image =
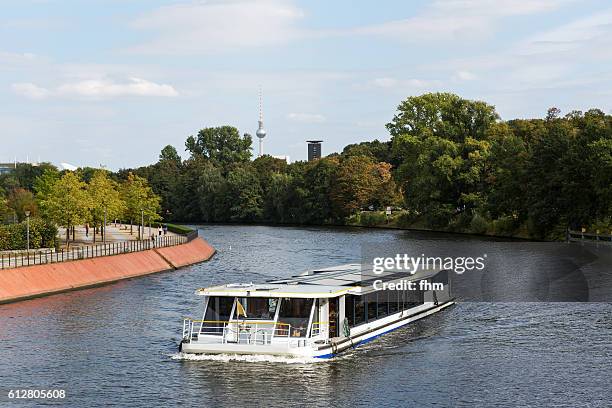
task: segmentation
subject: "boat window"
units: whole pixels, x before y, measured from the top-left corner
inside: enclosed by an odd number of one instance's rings
[[[345,309],[346,317],[349,322],[349,327],[353,327],[361,324],[366,321],[366,316],[365,297],[356,295],[347,295],[346,298]]]
[[[389,313],[389,304],[388,299],[390,290],[385,290],[383,291],[378,291],[378,295],[377,314],[377,318],[381,318],[387,316]]]
[[[224,297],[214,296],[210,297],[204,320],[209,321],[227,321],[229,320],[234,301],[234,297]]]
[[[404,310],[417,306],[424,303],[424,295],[423,291],[419,290],[404,290]]]
[[[290,325],[291,330],[289,335],[292,337],[305,337],[307,333],[307,330],[314,299],[283,298],[281,302],[278,322]]]
[[[378,292],[373,292],[366,295],[367,319],[367,321],[373,321],[377,319],[377,302]]]
[[[391,290],[393,291],[389,291],[389,312],[390,314],[394,314],[400,311],[402,298],[401,300],[402,291],[396,290]]]
[[[221,335],[226,321],[229,321],[234,301],[234,297],[224,297],[214,296],[209,298],[208,304],[204,318],[204,322],[202,322],[200,329],[200,333],[211,335]]]
[[[237,300],[242,306],[247,315],[245,317],[242,313],[238,317],[238,306],[234,317],[238,319],[257,320],[273,320],[275,315],[278,302],[278,298],[249,297],[244,298],[238,298]]]

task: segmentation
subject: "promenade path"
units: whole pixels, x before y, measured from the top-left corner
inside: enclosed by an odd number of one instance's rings
[[[130,234],[130,224],[117,224],[111,223],[106,228],[106,243],[118,242],[138,240],[138,225],[133,225],[132,230],[132,234]],[[77,226],[75,229],[75,240],[71,236],[70,246],[75,246],[93,245],[94,241],[93,228],[89,227],[89,234],[86,234],[86,230],[84,226]],[[158,236],[158,228],[145,226],[143,239],[147,240],[151,239],[151,236]],[[60,227],[58,236],[61,245],[65,246],[66,230]],[[102,236],[99,232],[95,238],[95,244],[102,244]],[[165,236],[171,236],[178,235],[168,231]]]

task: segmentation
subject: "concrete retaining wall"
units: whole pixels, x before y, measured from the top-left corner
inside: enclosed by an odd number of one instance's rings
[[[0,303],[6,303],[71,290],[101,285],[121,280],[174,269],[210,259],[215,252],[214,248],[200,237],[188,243],[176,246],[118,255],[73,261],[17,268],[4,270],[0,270]]]

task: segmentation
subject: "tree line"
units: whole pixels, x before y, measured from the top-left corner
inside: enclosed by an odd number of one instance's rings
[[[163,148],[157,163],[130,171],[145,177],[162,199],[162,207],[173,220],[191,222],[252,222],[318,224],[381,224],[390,222],[382,213],[373,219],[377,211],[389,206],[400,210],[392,216],[391,223],[404,227],[420,227],[443,230],[550,239],[560,239],[568,228],[610,231],[612,227],[612,117],[597,109],[570,112],[563,116],[557,108],[551,108],[543,118],[502,120],[493,106],[485,102],[465,99],[451,93],[430,93],[402,100],[391,121],[386,126],[391,140],[366,142],[346,146],[341,153],[333,154],[316,161],[290,163],[267,156],[251,159],[251,137],[230,126],[203,129],[187,139],[185,146],[190,158],[182,160],[173,146]]]
[[[78,225],[86,225],[91,228],[93,243],[103,233],[104,221],[124,220],[132,224],[139,224],[143,218],[148,223],[153,223],[161,219],[160,212],[160,197],[153,192],[146,179],[128,172],[122,180],[108,170],[87,168],[74,171],[60,171],[48,162],[38,165],[18,164],[14,172],[0,176],[0,216],[5,223],[13,223],[0,231],[0,238],[5,237],[0,249],[24,249],[25,231],[23,224],[27,215],[32,218],[31,225],[32,248],[51,246],[55,246],[54,239],[57,235],[57,227],[66,228],[66,246],[75,238],[74,227]],[[41,239],[34,239],[40,235]]]
[[[543,118],[502,120],[493,106],[485,102],[469,100],[450,93],[430,93],[409,97],[401,102],[387,127],[391,140],[358,143],[347,146],[341,151],[315,161],[287,163],[269,156],[252,159],[252,137],[231,126],[205,128],[186,140],[185,149],[189,156],[184,161],[173,146],[165,146],[156,164],[110,173],[86,169],[67,178],[61,191],[73,191],[72,198],[61,197],[57,189],[52,202],[46,203],[45,196],[51,192],[41,180],[22,171],[23,182],[11,189],[4,185],[4,204],[23,200],[24,191],[33,193],[42,214],[62,226],[87,221],[99,226],[102,206],[128,220],[137,219],[140,204],[129,209],[128,202],[141,203],[147,197],[160,196],[158,201],[153,200],[146,217],[163,216],[164,220],[187,222],[254,222],[304,224],[392,225],[443,230],[550,239],[562,238],[567,228],[609,231],[612,227],[612,117],[598,109],[564,114],[552,107]],[[58,213],[66,204],[59,199],[90,203],[72,215]],[[110,203],[100,204],[113,194],[95,193],[109,188],[118,192],[124,205],[112,210]],[[124,187],[130,183],[153,190],[128,196]],[[390,218],[383,211],[387,206],[395,210]],[[95,174],[105,174],[105,180],[93,180]],[[73,199],[85,193],[90,199]],[[22,218],[21,212],[15,209],[18,218]]]

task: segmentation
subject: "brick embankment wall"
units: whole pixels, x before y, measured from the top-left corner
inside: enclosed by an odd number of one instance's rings
[[[196,263],[201,262],[204,257],[207,261],[215,252],[214,248],[205,241],[201,239],[196,239],[186,244],[177,246],[159,248],[155,251],[166,260],[175,268],[181,267]]]
[[[97,286],[121,280],[174,269],[210,259],[215,252],[214,248],[200,237],[188,243],[176,246],[117,255],[58,263],[31,266],[12,269],[0,270],[0,303],[5,303],[77,289]]]

